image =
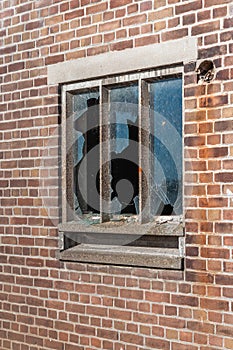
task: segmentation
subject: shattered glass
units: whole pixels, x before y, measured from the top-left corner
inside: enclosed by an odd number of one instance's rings
[[[84,92],[74,95],[73,100],[73,108],[75,141],[73,153],[74,175],[74,206],[77,214],[92,212],[99,213],[100,204],[99,203],[99,192],[98,194],[99,185],[97,176],[99,169],[99,123],[99,92],[90,90],[88,92]]]
[[[182,78],[175,78],[173,79],[159,80],[151,83],[150,90],[152,145],[152,152],[154,156],[152,160],[152,215],[178,215],[182,214],[182,126]]]
[[[156,80],[148,82],[149,90],[149,96],[150,138],[150,180],[150,200],[151,216],[182,215],[182,136],[182,78],[171,78],[170,79]],[[110,137],[109,141],[110,151],[110,159],[109,163],[110,173],[110,182],[105,186],[110,186],[111,198],[111,207],[112,221],[122,220],[123,216],[135,217],[139,212],[139,131],[138,127],[139,101],[139,89],[136,83],[108,87],[108,102]],[[100,120],[99,97],[99,92],[97,88],[78,92],[73,95],[73,122],[75,141],[73,149],[73,167],[74,205],[76,214],[83,214],[88,223],[98,224],[100,220],[99,172],[100,166],[100,143],[99,124]]]
[[[116,87],[110,90],[110,114],[111,136],[111,177],[112,175],[111,187],[112,212],[124,214],[128,213],[135,214],[138,212],[136,197],[137,197],[139,192],[138,173],[138,85],[136,84],[126,86]]]

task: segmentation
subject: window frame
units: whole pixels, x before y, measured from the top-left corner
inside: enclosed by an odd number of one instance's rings
[[[182,66],[178,66],[170,68],[162,69],[130,74],[104,78],[90,81],[68,84],[62,86],[62,104],[63,108],[62,113],[62,194],[62,223],[70,221],[67,215],[67,209],[65,205],[68,191],[67,178],[68,173],[67,168],[68,157],[67,156],[67,127],[66,123],[68,114],[72,113],[69,109],[69,103],[67,93],[75,92],[92,88],[99,88],[100,96],[100,136],[101,162],[104,162],[108,156],[109,149],[102,149],[101,144],[109,138],[109,131],[106,129],[104,133],[103,127],[109,123],[108,114],[103,111],[102,105],[108,102],[107,87],[110,86],[110,87],[132,82],[137,81],[139,82],[139,158],[139,167],[149,172],[150,170],[149,155],[144,152],[149,149],[149,133],[142,132],[149,129],[149,121],[148,110],[144,108],[146,99],[148,99],[148,91],[145,86],[153,79],[162,79],[176,77],[182,77]],[[139,222],[144,223],[149,222],[149,218],[145,216],[145,212],[149,212],[146,210],[142,210],[148,195],[141,173],[139,175]],[[109,199],[109,191],[105,191],[107,186],[103,187],[105,183],[109,183],[109,173],[100,175],[100,198]],[[105,222],[110,220],[110,217],[101,212],[101,222]],[[146,148],[140,147],[144,144],[146,144]],[[106,192],[108,193],[108,197],[105,196]],[[182,192],[182,198],[184,195]]]
[[[81,227],[79,223],[74,222],[68,213],[67,206],[67,194],[70,189],[68,185],[69,179],[69,174],[67,164],[72,161],[67,156],[67,148],[69,148],[69,143],[68,139],[72,140],[72,138],[68,138],[69,130],[67,130],[67,116],[71,114],[69,97],[75,92],[92,88],[99,88],[100,96],[100,144],[104,142],[109,137],[108,130],[103,130],[103,125],[108,125],[108,115],[102,108],[103,103],[107,102],[108,96],[108,87],[120,85],[138,81],[139,95],[139,122],[138,126],[139,130],[139,168],[150,170],[149,151],[149,147],[142,147],[142,145],[149,145],[149,138],[150,132],[143,132],[143,130],[149,130],[149,122],[148,109],[143,108],[146,100],[149,101],[149,95],[147,85],[159,79],[165,79],[182,77],[182,84],[184,84],[183,79],[184,72],[182,64],[178,65],[143,71],[104,77],[92,80],[70,83],[62,85],[62,143],[61,147],[62,151],[62,177],[61,181],[62,193],[62,211],[61,224],[59,225],[60,237],[60,250],[65,252],[61,255],[61,259],[67,260],[67,251],[74,248],[77,252],[77,246],[69,249],[64,242],[64,235],[68,235],[72,232],[79,234],[82,230],[84,233],[95,231],[99,234],[105,232],[104,225],[110,218],[108,214],[100,213],[101,217],[101,223],[97,229],[88,229]],[[143,235],[143,231],[151,219],[145,213],[150,212],[142,209],[150,192],[146,188],[145,182],[140,171],[139,176],[139,220],[140,234]],[[157,237],[164,236],[165,241],[170,236],[177,236],[177,245],[179,258],[183,258],[183,237],[184,233],[183,220],[182,214],[180,229],[176,231],[173,226],[169,224],[161,231],[157,229],[160,224],[155,228],[153,234]],[[109,191],[106,192],[102,184],[109,181],[109,172],[100,175],[100,198],[105,194],[105,199],[109,199]],[[184,198],[184,144],[182,139],[182,162],[183,166],[182,181],[182,201]],[[101,146],[101,160],[103,163],[109,150]],[[116,234],[121,235],[128,234],[129,226],[126,230],[122,229],[122,232],[116,229]],[[183,85],[182,88],[182,115],[184,115],[184,106]],[[181,268],[182,264],[180,259],[178,264],[170,268]],[[168,268],[166,263],[158,264],[162,268]],[[184,135],[184,121],[182,117],[182,135]],[[135,229],[133,226],[130,233],[135,233]],[[140,266],[140,263],[135,262],[131,264]],[[173,216],[170,216],[168,221],[173,220]],[[136,251],[135,256],[140,255]],[[103,263],[102,258],[98,261]],[[108,264],[112,262],[107,259]],[[110,230],[113,235],[114,230]],[[145,234],[149,233],[146,229]],[[98,253],[98,245],[96,249]],[[73,260],[77,261],[77,257]],[[81,261],[85,261],[81,257]]]

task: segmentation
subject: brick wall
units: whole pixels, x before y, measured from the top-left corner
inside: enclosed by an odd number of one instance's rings
[[[233,349],[233,302],[233,264],[232,260],[233,238],[233,199],[229,195],[233,188],[233,107],[233,47],[232,40],[233,6],[231,0],[156,0],[152,1],[124,0],[2,0],[0,4],[0,62],[1,84],[0,107],[0,230],[1,236],[0,253],[0,349],[30,350],[35,349],[77,350],[98,349],[129,350],[137,349],[190,350],[206,350]],[[59,101],[59,87],[47,85],[47,67],[51,64],[112,51],[164,42],[193,35],[198,39],[198,59],[212,59],[216,67],[216,79],[208,85],[196,85],[195,63],[186,64],[184,78],[185,111],[186,179],[185,194],[187,199],[186,214],[186,255],[184,272],[177,272],[72,263],[63,263],[56,259],[58,240],[56,225],[58,221],[59,203],[58,199],[57,126],[60,120]],[[44,166],[43,160],[48,159],[48,167]],[[42,197],[47,197],[46,206]],[[55,162],[51,168],[51,158]]]

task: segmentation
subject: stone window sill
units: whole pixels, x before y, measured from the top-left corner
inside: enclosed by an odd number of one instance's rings
[[[86,225],[82,223],[72,222],[60,224],[59,228],[61,240],[59,259],[63,261],[71,261],[115,265],[145,267],[150,268],[178,270],[183,268],[184,248],[184,236],[183,224],[175,222],[170,219],[164,220],[160,217],[160,223],[148,224],[131,223],[123,224],[119,222],[111,222],[102,224]],[[65,236],[75,241],[77,245],[71,248],[65,249],[62,240]]]
[[[60,252],[60,260],[65,261],[70,261],[94,263],[117,265],[130,266],[145,267],[163,269],[182,269],[183,265],[183,257],[179,249],[155,248],[120,246],[99,245],[81,244]]]

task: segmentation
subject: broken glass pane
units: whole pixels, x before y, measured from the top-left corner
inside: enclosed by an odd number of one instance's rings
[[[75,139],[73,155],[74,173],[74,205],[76,213],[88,213],[90,212],[99,213],[99,177],[98,179],[99,164],[99,92],[95,90],[90,90],[87,92],[81,92],[73,96],[73,115]]]
[[[151,137],[152,141],[152,191],[152,215],[178,215],[182,214],[182,78],[173,78],[175,79],[159,80],[150,84],[151,127],[152,133]]]
[[[112,211],[114,213],[126,213],[137,214],[137,202],[136,198],[139,192],[138,173],[138,84],[133,84],[131,85],[118,87],[110,89],[110,112],[111,134],[111,142],[110,146],[111,150],[111,189]]]

